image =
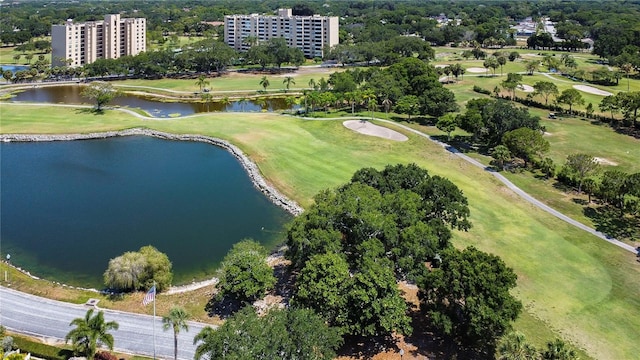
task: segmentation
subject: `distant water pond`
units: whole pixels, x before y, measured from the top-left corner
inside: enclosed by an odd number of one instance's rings
[[[24,70],[28,70],[30,67],[27,65],[18,65],[4,64],[0,64],[0,69],[1,67],[2,71],[10,71],[15,74],[18,71]]]
[[[143,109],[155,117],[168,117],[176,115],[186,116],[196,113],[228,111],[241,112],[280,111],[295,108],[287,104],[286,99],[278,98],[258,100],[233,101],[228,104],[223,104],[219,102],[212,102],[208,104],[202,103],[162,102],[131,95],[126,95],[114,99],[109,105]],[[82,87],[75,85],[68,85],[64,86],[36,87],[18,93],[8,101],[18,101],[52,103],[76,104],[91,103],[91,101],[81,96]]]
[[[0,143],[0,237],[2,241],[2,257],[10,253],[12,263],[31,271],[34,275],[78,286],[102,288],[102,277],[109,259],[150,244],[167,254],[172,262],[175,276],[174,283],[186,283],[212,276],[220,261],[233,244],[244,238],[252,238],[272,248],[283,240],[283,225],[293,217],[272,203],[254,187],[240,163],[227,151],[208,144],[162,140],[140,136],[94,140],[36,143]]]

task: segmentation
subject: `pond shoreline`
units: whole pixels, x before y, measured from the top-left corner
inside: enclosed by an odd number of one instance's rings
[[[55,141],[64,141],[98,139],[104,139],[113,137],[130,136],[148,136],[168,140],[202,142],[223,148],[232,154],[240,163],[249,176],[253,185],[266,196],[272,202],[276,205],[295,216],[299,215],[305,210],[294,201],[288,198],[268,183],[262,176],[257,165],[244,154],[239,148],[224,140],[207,136],[195,134],[184,134],[180,135],[142,128],[125,129],[127,130],[78,134],[0,134],[0,141],[7,142],[32,142]]]

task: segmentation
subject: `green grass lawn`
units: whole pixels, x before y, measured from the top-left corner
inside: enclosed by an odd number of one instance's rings
[[[211,89],[213,93],[228,91],[245,91],[250,92],[264,89],[260,84],[263,74],[237,73],[233,73],[227,73],[219,77],[211,77],[207,79],[210,84],[206,87]],[[290,90],[293,91],[309,88],[309,80],[314,79],[317,83],[323,76],[327,81],[331,72],[336,71],[341,71],[341,69],[327,71],[327,69],[319,68],[318,69],[309,71],[287,73],[279,75],[266,75],[270,84],[266,91],[271,92],[283,92],[285,88],[284,81],[286,76],[291,76],[296,84],[291,84]],[[190,92],[199,91],[196,79],[165,79],[155,80],[134,79],[114,82],[114,85],[123,84],[123,85],[144,86]]]
[[[108,111],[103,115],[96,115],[83,111],[56,107],[16,106],[1,103],[2,133],[63,133],[97,131],[142,126],[175,133],[198,133],[227,139],[240,147],[255,161],[266,178],[286,194],[304,206],[309,206],[315,193],[324,188],[337,186],[347,181],[356,169],[368,166],[380,168],[388,164],[415,162],[435,174],[447,177],[460,187],[468,198],[474,226],[469,233],[455,233],[454,241],[457,246],[474,245],[483,250],[500,255],[520,276],[515,294],[523,301],[527,314],[516,326],[530,338],[537,338],[536,334],[552,331],[587,351],[590,356],[600,359],[615,359],[632,358],[638,353],[637,331],[640,327],[640,317],[636,316],[640,305],[640,269],[633,255],[587,234],[527,204],[485,172],[466,163],[425,139],[409,133],[408,142],[394,142],[360,135],[345,128],[340,121],[310,121],[270,114],[211,114],[171,120],[142,121],[118,112]]]

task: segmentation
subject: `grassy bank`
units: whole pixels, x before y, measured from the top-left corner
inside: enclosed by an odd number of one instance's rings
[[[142,121],[125,114],[108,111],[102,116],[67,108],[2,105],[2,133],[63,133],[111,130],[142,126],[175,133],[198,133],[227,139],[240,147],[256,162],[267,179],[286,194],[305,206],[309,206],[315,193],[324,188],[336,186],[347,181],[355,170],[367,166],[380,168],[387,164],[415,162],[432,173],[449,178],[461,188],[469,199],[474,227],[469,233],[455,233],[456,246],[475,245],[481,249],[501,256],[519,275],[517,295],[523,302],[528,313],[517,325],[531,338],[545,329],[550,329],[587,351],[591,356],[601,359],[633,358],[640,349],[634,335],[640,327],[640,319],[635,315],[640,307],[640,271],[634,256],[570,226],[522,201],[488,174],[458,159],[427,140],[409,133],[408,142],[395,142],[364,136],[348,130],[338,121],[307,121],[271,114],[209,114],[173,120]]]

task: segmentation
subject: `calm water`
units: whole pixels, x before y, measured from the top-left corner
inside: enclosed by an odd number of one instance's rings
[[[173,264],[174,283],[182,283],[212,275],[219,262],[235,242],[250,237],[272,248],[283,240],[283,226],[292,216],[273,204],[253,186],[238,161],[224,150],[207,144],[160,140],[146,137],[125,137],[100,140],[36,143],[0,143],[0,228],[2,258],[11,253],[11,261],[38,276],[80,286],[102,287],[102,276],[109,259],[150,244],[168,255]]]
[[[2,71],[6,71],[8,70],[14,73],[21,70],[28,70],[30,67],[26,65],[18,65],[4,64],[0,64],[0,69],[1,67]]]
[[[158,117],[168,117],[176,115],[188,115],[196,113],[220,111],[257,112],[265,110],[268,111],[279,111],[293,108],[282,98],[265,99],[261,102],[257,100],[235,101],[225,105],[218,102],[211,102],[210,104],[200,103],[163,102],[151,100],[131,95],[117,97],[109,105],[119,105],[119,106],[143,109],[153,116]],[[70,86],[54,86],[50,87],[34,88],[15,94],[9,101],[26,101],[35,102],[76,104],[91,103],[89,99],[83,98],[80,94],[83,88],[80,86],[72,85]]]

